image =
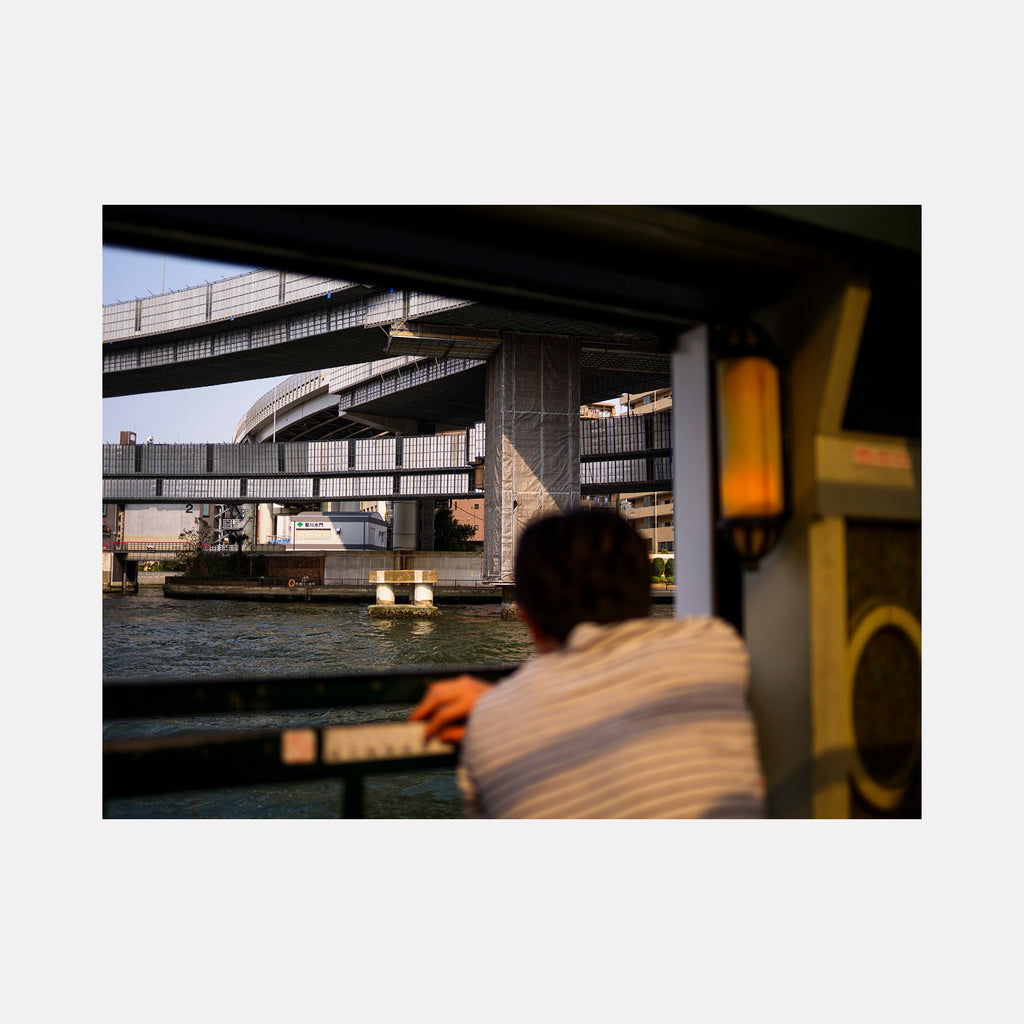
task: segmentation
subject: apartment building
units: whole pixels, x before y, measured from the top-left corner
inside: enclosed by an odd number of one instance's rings
[[[466,499],[452,499],[452,519],[461,524],[474,527],[474,533],[468,539],[473,542],[482,544],[484,539],[484,498],[482,492],[481,495]]]
[[[674,497],[672,491],[622,493],[616,496],[617,506],[620,513],[631,521],[647,544],[650,555],[674,553]],[[622,395],[619,402],[623,415],[647,415],[672,408],[672,394],[670,389],[660,389],[655,391]]]

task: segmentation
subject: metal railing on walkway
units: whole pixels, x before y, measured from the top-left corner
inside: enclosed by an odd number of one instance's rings
[[[118,553],[175,553],[195,550],[196,545],[191,541],[156,540],[152,541],[103,541],[103,551]],[[205,552],[223,552],[234,551],[235,547],[226,543],[203,544],[201,549]]]
[[[363,817],[363,782],[367,775],[416,770],[453,768],[458,760],[455,753],[431,753],[420,756],[383,756],[366,759],[327,754],[332,726],[247,730],[243,719],[246,712],[290,712],[333,708],[416,704],[433,681],[466,672],[489,681],[498,681],[518,666],[494,665],[396,669],[370,674],[198,679],[103,680],[103,722],[187,717],[193,727],[170,736],[105,740],[103,744],[103,800],[195,790],[336,778],[343,782],[342,818]],[[239,714],[238,728],[203,728],[206,716]],[[305,753],[295,757],[296,739]]]

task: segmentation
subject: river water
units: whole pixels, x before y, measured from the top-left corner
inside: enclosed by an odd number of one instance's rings
[[[477,665],[519,663],[533,650],[528,632],[521,622],[501,620],[499,604],[444,605],[437,620],[371,620],[363,603],[274,603],[164,598],[161,588],[144,588],[137,594],[103,596],[103,673],[105,678],[208,677],[332,674],[374,670],[384,667]],[[110,800],[104,807],[105,818],[316,818],[341,816],[342,781],[329,779],[299,784],[278,784]],[[460,818],[461,805],[452,769],[366,777],[365,816],[379,818]],[[203,716],[202,729],[228,729],[244,724],[254,729],[292,725],[328,725],[405,718],[412,705],[392,705],[293,713]],[[104,739],[164,735],[197,728],[193,718],[164,719],[142,722],[105,722]]]
[[[389,667],[519,664],[533,652],[530,636],[522,622],[501,620],[499,604],[442,605],[436,620],[371,620],[363,603],[263,602],[171,599],[157,586],[132,594],[104,594],[102,661],[104,678],[233,677],[317,675],[376,670]],[[116,799],[105,802],[105,818],[340,818],[344,783],[334,778],[298,784],[277,784]],[[168,735],[182,731],[329,725],[404,719],[413,705],[379,705],[311,711],[202,716],[200,726],[190,717],[103,723],[103,739]],[[364,782],[365,818],[461,818],[461,801],[451,768],[426,771],[368,776]],[[653,615],[672,615],[672,605],[655,605]]]

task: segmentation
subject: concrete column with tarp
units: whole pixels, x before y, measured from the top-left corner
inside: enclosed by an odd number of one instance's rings
[[[394,550],[415,551],[418,546],[420,523],[420,504],[417,500],[394,501],[393,532],[393,538],[392,545]]]
[[[394,550],[415,551],[433,551],[435,546],[434,521],[436,504],[432,499],[394,501],[394,522],[393,545]]]
[[[580,504],[579,433],[580,343],[565,338],[534,335],[509,335],[487,363],[486,420],[484,579],[500,583],[514,582],[514,552],[521,532],[530,521],[544,514],[569,511]]]

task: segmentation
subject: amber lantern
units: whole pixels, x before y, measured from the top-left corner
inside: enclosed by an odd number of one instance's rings
[[[714,371],[717,424],[718,528],[724,532],[746,568],[755,568],[776,542],[789,512],[786,491],[780,368],[777,352],[767,333],[757,325],[749,324],[724,332],[717,346]]]

